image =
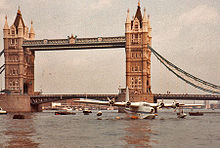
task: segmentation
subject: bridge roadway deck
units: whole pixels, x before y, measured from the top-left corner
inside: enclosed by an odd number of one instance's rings
[[[220,100],[220,95],[216,95],[204,94],[154,94],[154,98],[157,99],[173,100]]]
[[[47,95],[43,95],[31,96],[31,104],[34,105],[50,102],[62,100],[68,99],[79,98],[86,98],[100,100],[107,100],[107,97],[111,98],[115,98],[117,102],[118,94],[49,94]],[[160,99],[171,100],[220,100],[220,95],[196,94],[154,94],[154,99],[156,100]]]
[[[62,100],[68,99],[79,98],[84,98],[100,100],[107,100],[107,97],[112,98],[116,98],[116,99],[118,98],[118,94],[50,94],[46,95],[41,95],[33,96],[29,97],[31,98],[31,104],[35,105],[36,104],[40,104],[50,102]]]

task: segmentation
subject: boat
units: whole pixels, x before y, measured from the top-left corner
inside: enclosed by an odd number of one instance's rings
[[[92,113],[92,111],[87,108],[83,108],[85,109],[83,111],[84,115],[89,115],[87,114]]]
[[[61,110],[72,111],[74,110],[70,107],[65,107],[63,108],[61,108],[63,109]]]
[[[114,108],[112,107],[108,107],[107,110],[114,110]]]
[[[180,118],[184,118],[188,115],[186,113],[180,112],[181,113],[177,113],[177,117]]]
[[[23,115],[17,114],[13,116],[13,119],[25,119],[25,116]]]
[[[77,113],[73,112],[61,111],[57,111],[59,112],[55,112],[55,115],[75,115]]]
[[[0,115],[3,114],[7,114],[6,110],[5,112],[0,106]]]
[[[98,111],[97,116],[101,116],[102,115],[102,111]]]
[[[203,112],[189,112],[189,115],[192,116],[203,116]]]

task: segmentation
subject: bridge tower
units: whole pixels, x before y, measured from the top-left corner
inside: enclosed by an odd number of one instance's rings
[[[142,16],[140,4],[138,1],[138,5],[137,10],[135,16],[131,20],[129,15],[129,11],[128,9],[127,16],[125,26],[126,48],[126,86],[128,86],[130,94],[132,100],[130,101],[144,101],[153,102],[153,99],[151,91],[151,52],[149,48],[147,47],[148,43],[151,46],[152,39],[151,34],[152,29],[150,25],[149,14],[147,17],[146,14],[146,9],[144,9],[144,15]]]
[[[24,23],[20,9],[18,9],[17,14],[17,15],[13,24],[9,28],[7,20],[7,15],[5,18],[5,23],[3,31],[4,35],[4,45],[5,67],[5,89],[9,90],[12,94],[28,94],[30,95],[34,93],[34,52],[29,51],[28,49],[24,49],[22,46],[24,40],[33,40],[35,37],[35,33],[33,28],[33,24],[31,21],[31,27],[29,32],[29,29]]]

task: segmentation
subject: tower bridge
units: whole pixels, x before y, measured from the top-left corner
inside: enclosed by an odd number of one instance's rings
[[[49,39],[35,40],[35,33],[32,21],[30,29],[25,24],[20,9],[18,9],[14,23],[9,27],[6,16],[5,18],[5,23],[3,31],[4,35],[4,50],[0,53],[0,57],[4,51],[5,63],[0,68],[1,73],[5,68],[5,90],[11,94],[4,94],[0,96],[0,104],[6,111],[30,111],[36,108],[37,105],[43,103],[57,100],[74,98],[79,97],[85,97],[85,94],[65,95],[37,95],[34,91],[34,70],[35,52],[42,51],[51,51],[58,50],[56,51],[71,50],[82,50],[87,49],[91,50],[95,49],[114,48],[120,48],[125,49],[126,61],[126,86],[128,86],[131,99],[131,101],[143,101],[154,102],[158,99],[175,99],[179,98],[196,99],[203,98],[210,99],[210,97],[205,95],[185,95],[181,94],[177,95],[165,94],[164,95],[158,94],[153,95],[151,88],[151,52],[155,55],[159,61],[163,63],[166,67],[178,77],[194,87],[198,88],[204,91],[213,93],[220,94],[220,87],[209,83],[193,76],[174,65],[156,52],[152,47],[152,38],[151,34],[152,30],[150,23],[150,16],[146,14],[145,8],[143,16],[139,2],[134,18],[130,19],[129,10],[127,11],[127,15],[125,23],[125,36],[112,37],[80,38],[72,35],[66,39]],[[113,97],[120,101],[124,101],[124,93],[119,94],[104,94],[106,95],[100,94],[94,95],[90,94],[90,98],[102,99],[108,97]],[[219,99],[219,96],[211,96],[211,98]]]

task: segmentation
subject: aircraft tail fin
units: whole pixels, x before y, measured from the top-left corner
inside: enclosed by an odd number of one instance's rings
[[[129,90],[127,85],[126,90],[126,94],[125,101],[128,102],[129,102]]]

